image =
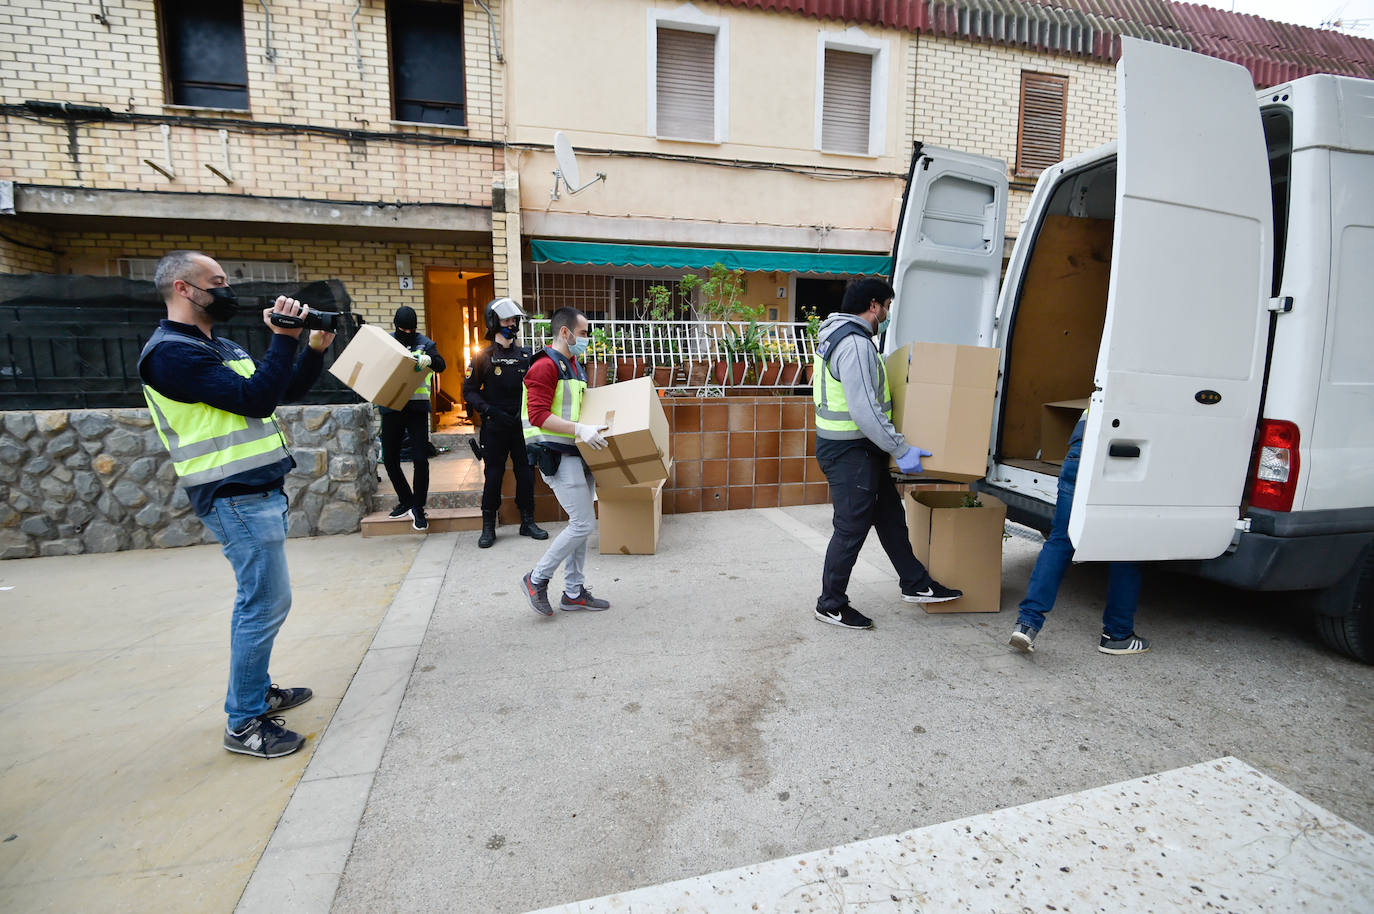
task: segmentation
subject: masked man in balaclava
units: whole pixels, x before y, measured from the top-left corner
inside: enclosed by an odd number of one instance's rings
[[[395,519],[410,514],[414,530],[424,531],[429,527],[425,509],[429,483],[429,438],[431,409],[430,376],[444,371],[446,365],[433,340],[417,332],[417,313],[409,306],[401,306],[395,312],[393,337],[412,354],[416,361],[415,370],[424,374],[424,380],[400,411],[380,406],[382,455],[384,465],[399,501],[389,515]],[[413,467],[413,486],[407,483],[401,464],[400,451],[407,438]]]

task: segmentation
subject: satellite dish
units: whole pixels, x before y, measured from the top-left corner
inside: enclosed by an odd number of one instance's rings
[[[605,172],[597,172],[594,178],[586,184],[580,184],[580,171],[571,143],[561,130],[554,133],[554,155],[558,168],[554,171],[555,182],[550,199],[559,200],[559,185],[560,181],[570,194],[575,194],[599,181],[603,181],[607,178]]]

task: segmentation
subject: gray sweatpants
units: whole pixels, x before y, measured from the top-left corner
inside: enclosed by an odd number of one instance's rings
[[[594,480],[590,470],[578,454],[564,454],[555,476],[541,474],[556,496],[560,504],[569,517],[568,525],[553,541],[533,570],[531,577],[535,583],[550,581],[560,564],[564,565],[564,593],[573,596],[578,595],[585,583],[583,571],[589,537],[595,528],[594,497]]]

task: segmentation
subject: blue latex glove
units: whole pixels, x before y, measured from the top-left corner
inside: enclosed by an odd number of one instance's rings
[[[900,473],[911,475],[920,474],[922,470],[921,458],[931,456],[932,452],[913,446],[902,457],[897,459],[897,465]]]

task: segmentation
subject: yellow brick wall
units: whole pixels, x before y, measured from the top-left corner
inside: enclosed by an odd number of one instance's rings
[[[302,0],[271,4],[270,46],[275,58],[268,60],[267,19],[259,2],[244,2],[244,28],[251,112],[245,114],[165,105],[156,11],[153,0],[129,0],[107,5],[109,27],[93,20],[93,5],[60,0],[9,0],[0,11],[0,101],[12,105],[34,100],[105,106],[120,115],[174,116],[188,121],[171,125],[171,164],[176,180],[164,178],[141,160],[166,158],[160,124],[146,121],[78,123],[73,158],[66,122],[8,112],[0,122],[0,176],[23,182],[125,189],[227,193],[331,199],[489,204],[491,176],[504,170],[501,150],[459,145],[416,145],[392,139],[321,136],[267,125],[308,125],[318,128],[420,135],[443,143],[466,138],[487,141],[504,139],[504,78],[491,46],[486,15],[476,4],[447,0],[464,20],[467,128],[398,125],[392,122],[385,2],[363,2],[355,21],[362,68],[354,48],[353,4],[331,0]],[[206,169],[207,163],[224,171],[220,129],[228,130],[230,186]],[[492,0],[499,33],[502,3]],[[225,123],[192,123],[213,118]]]
[[[153,234],[57,233],[52,242],[60,250],[55,271],[97,275],[114,274],[118,257],[158,257],[175,248],[201,249],[216,259],[286,261],[294,263],[301,282],[325,279],[341,279],[352,301],[352,309],[370,322],[389,324],[397,307],[409,304],[421,315],[422,330],[425,325],[425,268],[437,266],[484,272],[492,271],[491,251],[485,244],[469,246],[406,242],[382,242],[259,237],[166,236]],[[414,289],[400,291],[395,260],[401,254],[410,255]]]
[[[1065,159],[1091,149],[1116,138],[1115,70],[1112,64],[1010,48],[922,36],[910,46],[908,65],[912,137],[925,143],[1003,158],[1010,172],[1015,167],[1021,74],[1023,70],[1069,77],[1064,146]],[[1006,233],[1016,235],[1027,205],[1033,178],[1014,178],[1019,186],[1010,194]]]
[[[52,233],[41,228],[28,225],[11,218],[0,217],[0,273],[51,273],[55,271],[57,256]]]

